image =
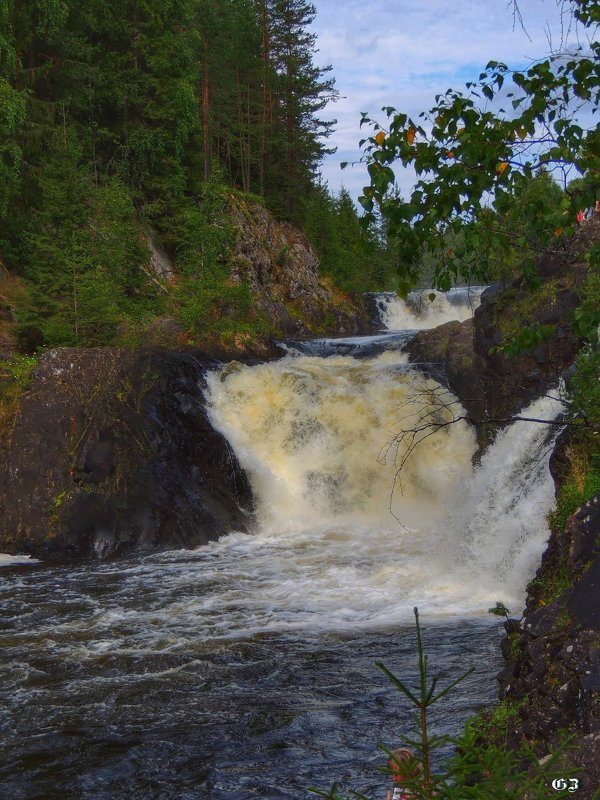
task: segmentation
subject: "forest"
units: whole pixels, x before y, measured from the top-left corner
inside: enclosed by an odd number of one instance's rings
[[[379,224],[361,229],[352,200],[345,192],[334,198],[320,180],[317,169],[336,121],[321,113],[337,97],[329,66],[315,65],[314,6],[301,0],[130,0],[96,0],[83,4],[69,0],[2,1],[0,5],[0,263],[6,272],[2,302],[10,310],[21,352],[33,353],[43,347],[140,343],[150,322],[169,314],[196,336],[217,298],[226,296],[237,311],[234,323],[276,334],[266,320],[251,316],[247,286],[230,284],[227,260],[232,235],[224,212],[228,197],[237,194],[264,205],[278,216],[304,226],[320,257],[322,270],[346,290],[382,289],[393,280]],[[148,274],[148,235],[156,236],[175,262],[177,279],[159,286]]]

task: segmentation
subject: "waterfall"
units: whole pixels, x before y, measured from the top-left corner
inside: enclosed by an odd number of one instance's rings
[[[411,291],[405,301],[393,293],[386,292],[376,296],[376,305],[382,322],[385,328],[396,331],[403,330],[418,330],[429,329],[454,320],[462,322],[472,317],[474,310],[479,306],[482,293],[486,287],[482,286],[454,288],[445,293],[429,289]]]
[[[397,350],[360,360],[345,355],[325,358],[289,355],[277,362],[248,367],[233,363],[209,375],[206,395],[212,423],[227,437],[251,482],[256,501],[256,523],[254,535],[234,534],[213,546],[222,553],[233,546],[248,572],[258,576],[252,599],[256,622],[270,627],[379,625],[410,619],[415,604],[432,616],[484,614],[498,599],[514,610],[522,607],[526,582],[534,573],[549,532],[544,517],[553,504],[553,485],[548,470],[550,448],[548,426],[516,421],[496,438],[475,470],[471,464],[476,448],[475,434],[465,421],[448,424],[429,436],[427,427],[414,435],[409,431],[430,422],[445,423],[463,412],[459,402],[444,387],[410,367],[406,355]],[[551,420],[560,412],[560,401],[542,398],[526,413]],[[417,443],[402,467],[399,481],[394,477],[411,444]]]

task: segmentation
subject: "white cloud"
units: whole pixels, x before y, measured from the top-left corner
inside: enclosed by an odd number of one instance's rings
[[[342,172],[338,165],[343,161],[357,161],[360,157],[358,142],[368,131],[359,129],[360,113],[364,111],[384,122],[381,107],[391,105],[413,116],[433,105],[435,95],[451,88],[461,89],[466,81],[476,79],[489,60],[494,59],[519,68],[550,53],[549,30],[555,47],[561,40],[560,5],[554,0],[519,0],[527,35],[517,22],[513,27],[512,4],[506,0],[463,0],[458,6],[443,0],[423,0],[419,3],[389,0],[379,0],[377,4],[351,0],[316,0],[317,16],[312,29],[318,34],[316,64],[331,64],[341,99],[323,112],[338,119],[337,129],[327,144],[338,146],[337,154],[327,157],[321,172],[334,192],[343,184],[355,198],[369,181],[363,165]]]

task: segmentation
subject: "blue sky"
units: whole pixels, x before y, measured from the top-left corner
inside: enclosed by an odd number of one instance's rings
[[[494,58],[518,69],[547,54],[560,44],[570,19],[561,19],[560,4],[555,0],[518,0],[527,34],[513,19],[512,4],[506,0],[461,0],[456,4],[443,0],[422,0],[418,2],[403,0],[380,0],[376,3],[354,0],[313,0],[318,11],[312,30],[318,35],[316,61],[318,65],[332,64],[340,99],[322,112],[324,118],[338,118],[336,130],[328,143],[338,146],[337,154],[327,157],[322,168],[322,175],[334,192],[344,185],[355,199],[368,182],[365,168],[360,165],[340,171],[340,161],[357,161],[360,156],[358,141],[366,135],[366,129],[359,129],[360,115],[363,110],[383,122],[382,106],[391,106],[414,116],[433,105],[435,95],[450,88],[462,88],[466,81],[476,79],[488,61]],[[408,175],[400,178],[401,189],[408,191],[412,178]]]

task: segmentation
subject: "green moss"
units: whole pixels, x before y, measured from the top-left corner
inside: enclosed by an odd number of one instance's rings
[[[530,595],[536,600],[539,605],[547,605],[555,601],[562,591],[572,586],[573,582],[573,573],[570,565],[566,562],[560,562],[555,570],[549,570],[535,578],[528,585],[527,590]]]
[[[490,742],[499,742],[507,740],[511,726],[518,716],[518,703],[504,699],[497,704],[492,710],[485,710],[466,721],[465,728],[465,734],[470,737],[474,736]]]
[[[10,436],[19,408],[20,397],[29,384],[32,371],[39,359],[29,356],[15,356],[12,360],[0,360],[0,439],[7,441]]]
[[[510,635],[509,639],[510,643],[510,659],[514,661],[519,661],[521,657],[522,653],[521,647],[519,642],[521,633],[515,632]]]
[[[571,458],[569,473],[559,492],[555,511],[551,513],[549,520],[553,531],[559,531],[563,530],[570,515],[600,490],[600,465],[594,452],[582,442],[577,448]]]
[[[509,356],[514,356],[523,351],[542,344],[552,333],[555,327],[548,325],[539,325],[535,317],[542,308],[553,305],[556,301],[558,286],[556,280],[551,280],[526,293],[519,292],[515,290],[507,291],[497,306],[496,322],[503,336],[503,340],[500,346],[491,348],[490,353],[501,352]]]
[[[29,383],[32,370],[37,365],[39,358],[32,356],[26,356],[20,355],[8,360],[6,359],[0,360],[0,386],[12,383],[22,389],[26,388]]]

